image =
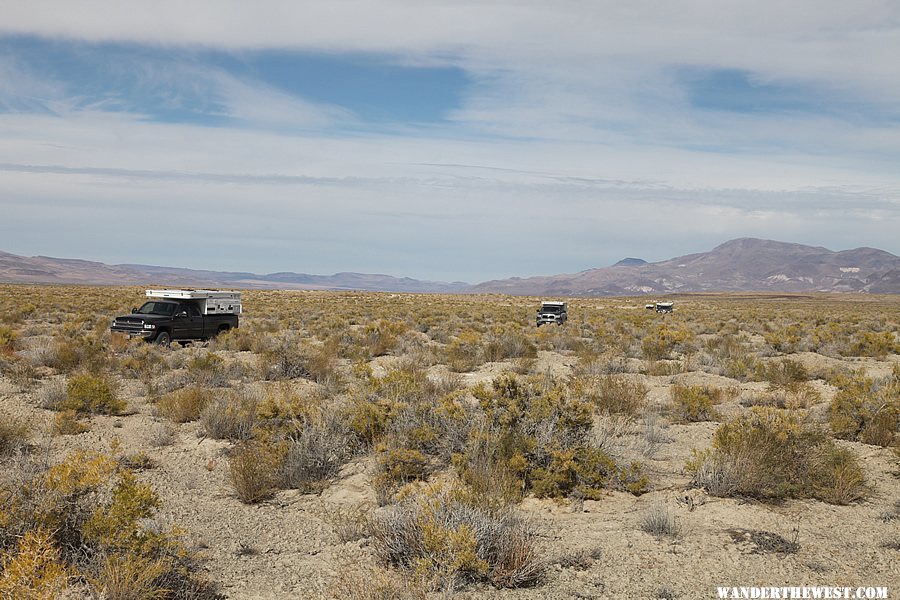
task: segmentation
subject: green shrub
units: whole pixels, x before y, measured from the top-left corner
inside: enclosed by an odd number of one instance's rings
[[[177,531],[148,526],[147,522],[160,506],[160,500],[149,486],[139,481],[111,457],[91,451],[76,451],[57,464],[34,461],[17,465],[15,470],[6,469],[0,478],[0,553],[3,557],[0,572],[0,598],[57,598],[70,581],[81,581],[90,597],[164,598],[175,600],[211,600],[217,596],[217,589],[199,575],[196,556],[183,544]],[[143,572],[139,586],[135,575]],[[121,577],[128,570],[130,577]],[[115,565],[115,569],[100,566]]]
[[[232,451],[228,463],[228,476],[238,498],[245,504],[256,504],[271,497],[278,487],[281,458],[276,448],[258,442],[252,441],[241,444]]]
[[[785,359],[777,361],[772,361],[761,365],[759,375],[761,379],[769,382],[772,388],[790,391],[794,391],[802,384],[810,379],[807,369],[799,362],[789,359]]]
[[[639,472],[639,464],[622,469],[605,452],[593,446],[589,438],[594,419],[594,412],[591,404],[570,394],[570,388],[548,377],[532,377],[521,379],[512,374],[506,374],[492,381],[491,386],[479,385],[472,390],[486,419],[485,424],[475,431],[466,451],[453,460],[462,479],[482,487],[484,474],[499,474],[503,479],[514,478],[515,483],[504,482],[504,495],[514,490],[520,495],[530,491],[540,496],[559,497],[575,494],[585,497],[599,497],[603,488],[626,489],[636,494],[647,490],[647,480]]]
[[[258,419],[258,399],[251,395],[237,391],[233,391],[210,400],[200,414],[200,422],[204,434],[215,439],[246,440],[251,438],[254,427]]]
[[[837,448],[832,440],[819,431],[800,423],[796,416],[777,409],[754,407],[749,413],[719,427],[714,436],[712,448],[696,454],[687,464],[685,469],[693,476],[693,486],[706,488],[710,493],[725,496],[746,496],[763,499],[802,498],[810,497],[833,503],[845,503],[867,496],[862,466],[851,452]]]
[[[723,391],[719,388],[704,386],[686,386],[675,384],[670,391],[673,404],[672,409],[676,418],[684,422],[696,422],[718,420],[720,416],[714,407],[722,402]]]
[[[380,453],[377,458],[377,474],[373,482],[377,489],[387,490],[414,481],[424,479],[430,471],[428,457],[418,450],[402,448],[394,448]]]
[[[593,404],[600,413],[637,415],[641,413],[645,405],[648,390],[647,386],[640,382],[623,375],[605,375],[585,378],[576,378],[573,383],[574,392]]]
[[[649,491],[649,481],[643,473],[639,463],[633,463],[626,469],[619,468],[614,460],[601,449],[586,447],[575,448],[550,452],[550,461],[546,468],[536,468],[531,471],[531,491],[538,497],[566,497],[573,496],[591,499],[601,499],[603,488],[624,489],[636,495]]]
[[[683,326],[677,325],[659,324],[641,339],[641,350],[645,359],[655,361],[670,358],[672,353],[678,351],[685,352],[693,349],[691,343],[694,338],[693,332]]]
[[[418,578],[428,581],[433,589],[452,590],[458,582],[483,581],[499,588],[525,587],[538,583],[545,573],[546,564],[537,553],[537,533],[511,508],[488,510],[474,503],[467,489],[453,484],[434,484],[411,492],[398,504],[376,514],[373,520],[373,535],[376,554],[388,564],[410,571]]]
[[[77,412],[73,410],[63,410],[56,414],[51,425],[51,433],[54,435],[77,435],[90,430],[90,425],[80,420]]]
[[[227,384],[227,379],[225,375],[225,362],[223,358],[216,354],[211,352],[206,352],[189,360],[186,366],[188,374],[195,383],[200,386],[204,386],[219,387]]]
[[[60,410],[73,410],[80,413],[116,415],[122,413],[127,405],[125,401],[118,398],[116,387],[112,380],[103,375],[86,373],[74,375],[69,378],[67,385],[67,397],[59,407]]]
[[[854,335],[845,355],[854,356],[874,357],[883,360],[890,354],[895,354],[900,353],[900,346],[894,333],[890,331],[877,332],[867,331],[861,331]]]
[[[11,454],[27,445],[31,432],[31,425],[27,421],[4,414],[0,414],[0,457]]]
[[[177,423],[183,423],[198,420],[202,413],[213,397],[213,393],[209,390],[199,386],[191,386],[172,392],[161,397],[155,404],[156,413]]]
[[[473,331],[464,331],[452,341],[447,348],[447,363],[449,368],[455,372],[467,372],[473,370],[482,363],[481,335]]]
[[[8,326],[0,325],[0,354],[10,354],[15,350],[18,339],[18,334]]]
[[[859,375],[838,381],[840,389],[831,403],[829,413],[832,431],[838,437],[886,447],[890,446],[900,439],[900,379],[892,375],[880,381]]]

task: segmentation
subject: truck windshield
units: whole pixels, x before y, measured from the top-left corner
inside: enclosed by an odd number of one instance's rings
[[[550,313],[558,313],[562,312],[562,307],[557,305],[545,305],[541,307],[541,312]]]
[[[137,312],[137,314],[146,314],[155,315],[172,316],[176,305],[174,303],[162,302],[145,302]]]

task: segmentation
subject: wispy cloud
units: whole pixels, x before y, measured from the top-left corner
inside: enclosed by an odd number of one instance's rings
[[[146,251],[193,257],[190,266],[254,270],[367,270],[471,281],[495,276],[581,270],[643,252],[649,260],[702,249],[731,237],[750,235],[840,247],[871,244],[896,252],[900,215],[900,82],[895,73],[900,47],[900,6],[890,0],[711,3],[699,0],[577,3],[510,2],[246,2],[219,0],[125,4],[92,0],[85,3],[21,3],[0,21],[0,83],[0,234],[12,250],[85,256],[120,262],[146,262]],[[169,223],[166,231],[117,231],[118,218],[140,219],[147,205],[180,211],[185,223]],[[211,264],[202,246],[217,243],[226,248],[220,264]],[[166,237],[197,247],[159,248]]]

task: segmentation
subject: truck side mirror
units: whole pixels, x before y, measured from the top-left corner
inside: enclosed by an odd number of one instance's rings
[[[180,318],[187,318],[188,314],[187,311],[180,311],[176,316]]]
[[[131,310],[132,315],[133,314],[136,314],[138,311],[139,310],[135,307],[134,306]]]

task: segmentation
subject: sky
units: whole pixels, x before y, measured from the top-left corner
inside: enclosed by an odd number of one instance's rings
[[[330,273],[350,271],[472,283],[497,278],[574,272],[609,265],[627,256],[653,261],[706,250],[735,237],[759,237],[843,250],[868,245],[900,255],[900,4],[895,0],[543,1],[518,0],[118,1],[0,1],[0,250],[12,253],[232,271]]]

